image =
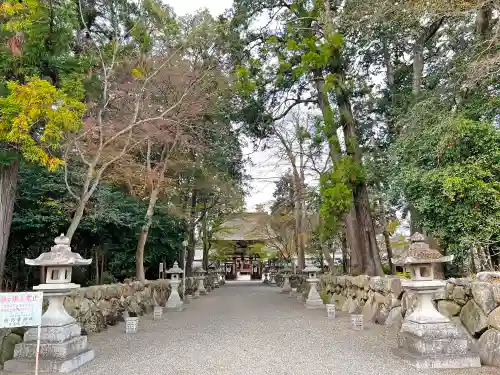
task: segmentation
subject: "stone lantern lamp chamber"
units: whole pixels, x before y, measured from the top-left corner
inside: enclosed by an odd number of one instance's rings
[[[55,244],[49,252],[42,253],[37,259],[25,259],[26,265],[45,267],[46,271],[45,283],[34,287],[34,290],[43,292],[44,298],[48,299],[49,305],[41,320],[39,373],[64,373],[72,371],[93,359],[95,355],[93,350],[88,348],[87,336],[81,336],[81,327],[73,317],[67,313],[64,307],[64,299],[73,290],[81,286],[71,282],[72,266],[86,266],[91,264],[92,259],[84,259],[77,253],[71,252],[70,241],[68,237],[61,235],[55,239]],[[14,358],[4,364],[4,372],[29,373],[35,368],[35,362],[38,328],[31,328],[24,334],[24,342],[16,345],[14,352]]]
[[[443,290],[446,282],[434,279],[434,264],[453,261],[453,255],[443,256],[439,251],[430,248],[423,235],[416,232],[411,238],[411,244],[408,251],[402,258],[393,260],[393,264],[410,268],[411,280],[402,282],[402,287],[417,298],[417,306],[404,320],[398,336],[398,348],[394,350],[395,354],[417,368],[423,369],[432,368],[459,368],[480,367],[479,355],[471,352],[468,337],[464,332],[436,309],[433,302],[433,297],[435,293]]]

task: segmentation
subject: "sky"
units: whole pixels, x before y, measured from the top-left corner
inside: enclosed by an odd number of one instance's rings
[[[263,203],[265,204],[272,200],[276,179],[287,169],[282,166],[276,166],[276,160],[273,160],[273,150],[255,152],[251,141],[241,138],[244,157],[246,161],[246,173],[252,177],[249,183],[248,195],[245,201],[247,211],[254,211],[256,205]],[[178,16],[182,16],[186,14],[193,13],[201,9],[207,8],[213,16],[219,15],[232,6],[232,0],[163,0],[172,7]]]

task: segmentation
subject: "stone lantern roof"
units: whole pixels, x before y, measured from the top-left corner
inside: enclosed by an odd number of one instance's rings
[[[392,260],[395,265],[423,264],[434,263],[441,263],[450,262],[454,259],[454,255],[444,256],[436,249],[431,249],[424,236],[419,233],[415,233],[410,237],[411,244],[407,252],[402,257]]]
[[[71,266],[88,265],[92,263],[92,259],[83,259],[80,254],[71,251],[70,242],[69,238],[62,234],[55,239],[55,246],[51,246],[51,251],[43,253],[35,259],[25,259],[25,264],[32,266]]]
[[[303,272],[308,273],[312,273],[312,272],[316,273],[321,271],[321,269],[312,265],[310,265],[303,269]]]
[[[166,271],[169,274],[182,274],[183,272],[183,270],[178,266],[178,262],[176,261],[175,260],[173,267]]]

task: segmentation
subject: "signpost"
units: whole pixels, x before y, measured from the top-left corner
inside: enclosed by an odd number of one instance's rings
[[[164,265],[165,264],[161,263],[159,265],[159,279],[165,278],[164,277]]]
[[[41,324],[43,297],[43,292],[24,292],[22,293],[0,293],[0,328],[29,327],[37,327],[37,339],[35,365],[35,375],[38,375],[40,344]]]

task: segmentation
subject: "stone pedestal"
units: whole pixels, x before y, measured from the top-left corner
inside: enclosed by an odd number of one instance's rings
[[[198,295],[205,295],[207,294],[207,290],[205,289],[204,282],[205,277],[203,276],[199,276],[197,277],[198,283],[198,290],[197,288]]]
[[[184,304],[180,297],[178,290],[178,289],[180,282],[179,280],[171,280],[171,291],[170,295],[166,304],[166,308],[169,310],[176,311],[182,311],[184,306]]]
[[[311,284],[310,289],[306,300],[304,304],[306,308],[311,309],[324,309],[324,306],[323,301],[320,296],[318,292],[316,287],[317,283],[317,280],[313,280],[309,279],[307,281]]]
[[[43,295],[49,299],[49,308],[42,317],[39,371],[41,373],[67,373],[94,359],[95,355],[94,351],[88,348],[87,336],[81,336],[81,327],[76,323],[75,319],[68,314],[64,308],[63,301],[71,289],[48,292]],[[31,328],[24,334],[24,342],[16,345],[13,359],[4,363],[4,372],[31,373],[35,368],[35,361],[37,341],[37,328]],[[42,290],[47,283],[33,289]]]
[[[394,354],[408,362],[413,366],[420,369],[439,368],[457,368],[480,367],[480,360],[479,355],[469,351],[469,340],[465,333],[452,323],[448,318],[444,316],[435,309],[432,300],[434,294],[444,283],[437,280],[431,281],[420,281],[410,282],[405,285],[414,292],[418,299],[417,308],[404,321],[398,336],[398,348],[394,349]]]
[[[270,279],[269,283],[271,286],[275,286],[277,285],[276,280],[276,274],[272,273],[269,275]]]

